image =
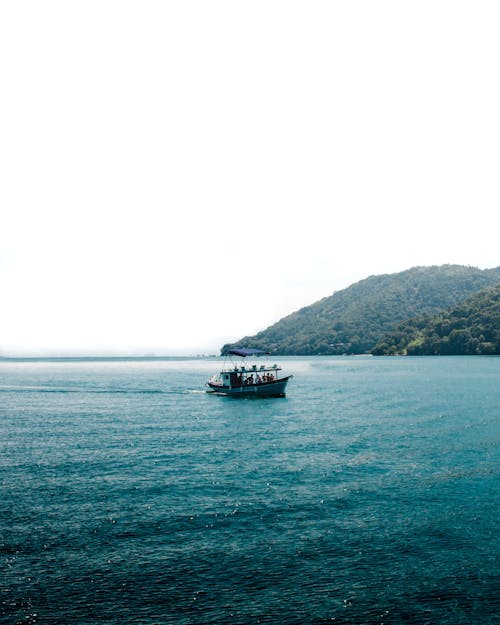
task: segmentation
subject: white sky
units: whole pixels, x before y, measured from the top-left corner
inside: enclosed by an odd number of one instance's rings
[[[0,354],[57,352],[216,353],[221,344],[262,329],[292,311],[372,274],[400,271],[415,265],[457,263],[485,267],[499,266],[500,80],[500,3],[485,1],[272,1],[41,1],[4,0],[0,6]]]

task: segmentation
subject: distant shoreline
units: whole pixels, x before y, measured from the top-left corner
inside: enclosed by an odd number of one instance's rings
[[[206,360],[224,357],[214,354],[209,355],[159,356],[28,356],[8,356],[6,357],[0,356],[0,363],[34,363],[38,362],[61,363],[98,362],[164,362],[198,360]],[[495,354],[426,354],[419,355],[393,354],[375,355],[368,353],[361,354],[340,354],[336,355],[328,354],[285,354],[287,355],[272,354],[278,358],[294,358],[327,357],[338,358],[347,357],[351,358],[368,357],[372,357],[377,359],[384,358],[402,358],[441,357],[474,356],[495,356]]]

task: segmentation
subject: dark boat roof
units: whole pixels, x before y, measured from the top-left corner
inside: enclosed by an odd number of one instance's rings
[[[237,355],[243,357],[252,356],[256,356],[265,354],[269,354],[271,352],[264,351],[259,349],[247,348],[237,348],[228,350],[227,354]]]

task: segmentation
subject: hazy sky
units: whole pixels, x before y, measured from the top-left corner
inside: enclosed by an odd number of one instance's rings
[[[41,1],[5,0],[0,4],[0,287],[0,354],[87,351],[179,353],[216,352],[222,343],[259,331],[284,315],[369,275],[399,271],[417,265],[455,263],[486,267],[499,266],[500,132],[500,4],[496,1],[272,1]]]

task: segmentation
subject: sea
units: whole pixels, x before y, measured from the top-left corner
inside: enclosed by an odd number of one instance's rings
[[[285,398],[237,399],[205,393],[204,382],[221,367],[221,358],[22,360],[0,360],[0,623],[12,625],[255,625],[334,625],[489,625],[500,623],[499,512],[500,358],[496,357],[285,357],[278,361],[292,376]]]

